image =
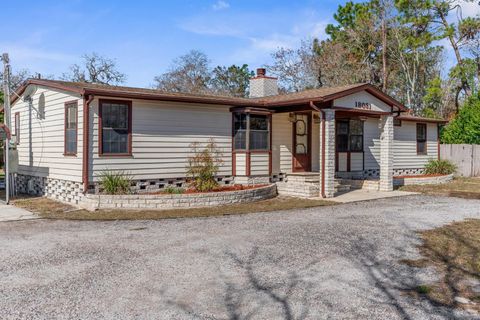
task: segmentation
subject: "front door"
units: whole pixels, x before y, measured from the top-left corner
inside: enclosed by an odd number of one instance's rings
[[[296,113],[295,116],[295,120],[293,123],[293,165],[292,172],[306,172],[311,171],[311,117],[310,113]]]

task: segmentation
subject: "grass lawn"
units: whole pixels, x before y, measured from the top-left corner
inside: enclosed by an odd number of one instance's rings
[[[30,198],[18,199],[13,201],[14,205],[36,213],[43,218],[82,220],[137,220],[194,217],[220,216],[225,215],[242,214],[260,212],[267,212],[284,210],[308,208],[335,204],[336,203],[323,200],[302,199],[287,197],[278,197],[271,199],[245,204],[236,204],[224,206],[201,208],[160,210],[98,210],[93,212],[85,210],[79,210],[71,206],[42,197],[43,198]]]
[[[399,189],[405,191],[409,191],[435,195],[440,195],[457,197],[475,199],[480,199],[480,177],[476,177],[474,178],[456,178],[452,181],[448,183],[438,185],[420,185],[404,186]]]
[[[436,283],[432,284],[426,284],[418,287],[415,293],[426,298],[435,303],[452,307],[466,307],[480,311],[480,219],[469,219],[464,221],[450,224],[443,227],[421,232],[421,237],[423,241],[419,248],[423,258],[419,260],[404,260],[403,262],[413,266],[420,267],[433,266],[438,272],[440,276],[440,280]],[[475,304],[460,304],[453,299],[456,297],[463,297],[468,299]]]

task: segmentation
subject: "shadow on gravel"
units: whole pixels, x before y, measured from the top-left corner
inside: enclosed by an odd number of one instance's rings
[[[241,320],[249,319],[261,312],[262,307],[269,304],[274,304],[279,312],[278,319],[292,320],[296,319],[301,320],[306,318],[309,314],[311,291],[312,285],[305,280],[303,275],[308,272],[315,263],[310,263],[306,265],[294,272],[289,272],[279,277],[272,277],[267,274],[262,274],[259,259],[258,249],[256,246],[246,258],[242,258],[236,254],[232,253],[228,254],[245,276],[245,281],[241,284],[226,281],[225,305],[228,311],[229,319],[236,320]],[[271,266],[280,266],[280,259],[270,259]],[[245,301],[254,301],[258,301],[255,306],[249,305]]]
[[[374,284],[378,290],[378,294],[372,295],[371,299],[376,303],[390,305],[395,308],[396,312],[402,320],[416,319],[419,311],[429,317],[449,319],[459,319],[463,318],[453,309],[459,305],[452,303],[445,303],[434,297],[423,292],[419,292],[419,288],[425,287],[420,275],[422,270],[417,265],[394,262],[396,259],[385,260],[379,259],[377,244],[370,242],[362,237],[355,245],[355,251],[360,253],[351,258],[363,272]],[[399,258],[397,261],[406,256],[404,247],[396,247],[391,252],[392,255]],[[447,283],[453,295],[455,295],[459,292],[454,288],[459,284],[448,281]],[[449,279],[451,275],[448,268],[444,279]],[[417,241],[416,237],[412,236],[412,242]],[[436,254],[444,255],[446,253],[436,252]],[[465,319],[470,319],[470,316],[465,316]],[[415,315],[412,313],[415,309]]]
[[[303,320],[309,316],[312,283],[306,280],[314,272],[312,268],[316,263],[309,263],[299,268],[294,272],[283,272],[281,261],[283,257],[270,257],[259,253],[259,249],[255,246],[248,255],[243,256],[230,252],[225,252],[234,265],[238,275],[232,278],[222,276],[224,285],[224,292],[223,297],[217,297],[227,314],[227,320],[270,319]],[[213,316],[202,314],[193,310],[191,306],[182,304],[168,299],[167,303],[196,318],[203,319],[217,319]],[[279,272],[272,275],[272,269]]]
[[[319,262],[305,263],[296,267],[294,272],[288,271],[297,261],[287,261],[284,256],[273,257],[255,247],[244,255],[231,252],[226,253],[234,267],[234,277],[219,275],[224,284],[223,295],[212,298],[221,305],[226,314],[226,319],[235,320],[262,319],[275,319],[296,320],[306,319],[317,313],[319,308],[323,308],[323,315],[334,314],[342,314],[338,307],[333,305],[316,290],[314,280],[319,271]],[[441,319],[473,319],[472,315],[463,317],[454,309],[455,305],[443,303],[429,295],[419,293],[418,288],[424,284],[421,276],[422,270],[416,266],[401,263],[401,259],[408,255],[406,247],[397,247],[388,251],[388,257],[380,259],[385,253],[385,248],[364,238],[358,238],[346,258],[363,274],[368,282],[367,286],[357,285],[340,277],[334,279],[347,287],[351,287],[353,292],[360,292],[360,299],[367,299],[369,305],[391,306],[398,318],[407,320],[420,318],[418,317]],[[169,304],[195,318],[206,319],[213,319],[216,317],[195,312],[192,307],[169,299]],[[418,238],[411,234],[408,243],[418,243]],[[449,283],[453,290],[457,284]]]

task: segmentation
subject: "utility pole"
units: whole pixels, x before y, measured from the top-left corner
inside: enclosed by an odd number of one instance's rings
[[[2,59],[4,66],[3,80],[4,80],[3,87],[4,85],[4,123],[9,129],[11,128],[10,123],[10,71],[9,58],[8,53],[3,53]],[[10,196],[10,175],[9,168],[10,138],[6,136],[5,151],[5,190],[6,198],[5,200],[6,204],[9,204]]]

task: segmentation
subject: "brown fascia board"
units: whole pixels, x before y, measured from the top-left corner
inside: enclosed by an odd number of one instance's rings
[[[58,83],[48,81],[48,82],[40,80],[34,79],[29,79],[21,85],[19,89],[16,90],[16,96],[15,94],[11,95],[11,104],[13,104],[23,93],[28,86],[29,85],[33,84],[34,85],[40,85],[57,89],[63,90],[69,92],[80,94],[84,94],[84,90],[70,86],[66,86]]]
[[[263,105],[253,101],[247,101],[243,102],[227,98],[220,99],[208,97],[199,97],[181,96],[172,96],[159,94],[155,94],[127,92],[123,92],[111,91],[99,89],[85,89],[84,94],[92,94],[98,96],[114,97],[135,99],[150,100],[164,101],[179,102],[187,102],[191,103],[193,102],[207,104],[227,105],[232,106],[263,106]]]
[[[400,116],[396,117],[396,119],[403,121],[419,122],[420,123],[424,122],[425,123],[442,123],[444,124],[450,122],[447,120],[441,119],[437,119],[418,117]]]
[[[178,102],[193,102],[211,104],[241,106],[264,106],[256,101],[240,101],[226,97],[227,98],[214,98],[206,96],[207,97],[177,96],[172,96],[152,93],[152,94],[136,92],[126,92],[104,89],[87,88],[62,85],[62,84],[51,81],[44,81],[37,79],[30,79],[25,82],[16,92],[20,97],[28,85],[39,85],[62,90],[82,95],[94,95],[110,97],[114,97],[135,99],[154,100]],[[14,94],[10,101],[13,103],[19,98]]]
[[[401,111],[407,111],[407,109],[399,102],[393,98],[389,96],[374,86],[370,84],[364,84],[364,85],[353,88],[340,92],[323,97],[324,101],[335,100],[349,95],[364,90],[373,95],[377,98],[392,105],[396,107]]]
[[[319,103],[332,101],[339,98],[364,90],[370,93],[379,99],[388,103],[399,109],[399,111],[408,111],[401,103],[389,96],[370,84],[365,84],[352,88],[336,93],[316,98],[303,98],[288,100],[287,101],[273,102],[264,101],[262,105],[273,108],[283,106],[299,104],[307,104],[311,102],[315,103],[315,104]]]
[[[87,95],[91,94],[100,96],[152,100],[179,102],[185,102],[190,103],[195,102],[199,103],[236,106],[245,107],[265,107],[272,108],[291,105],[309,104],[310,102],[319,103],[327,102],[336,99],[340,98],[359,91],[365,90],[372,94],[383,101],[386,101],[396,107],[401,111],[407,110],[403,105],[370,84],[366,84],[337,93],[322,97],[314,98],[300,98],[291,100],[275,102],[262,101],[261,99],[253,101],[240,101],[236,99],[227,97],[223,98],[217,98],[206,96],[174,96],[162,94],[118,91],[105,89],[89,88],[68,86],[52,81],[44,81],[40,79],[29,79],[17,90],[17,94],[21,95],[29,84],[46,86],[82,95]],[[10,102],[14,103],[18,98],[15,94]]]

